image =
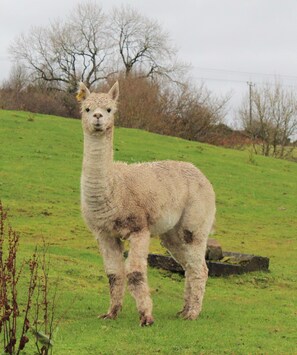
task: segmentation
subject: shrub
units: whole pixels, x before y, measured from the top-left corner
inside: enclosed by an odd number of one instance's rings
[[[37,254],[37,248],[28,261],[18,265],[17,261],[19,242],[19,234],[10,227],[7,222],[7,214],[4,210],[0,200],[0,331],[3,341],[1,344],[4,353],[13,354],[19,354],[25,347],[29,340],[29,330],[33,333],[38,354],[47,355],[51,349],[53,330],[53,325],[55,305],[55,299],[56,291],[51,301],[49,298],[48,269],[48,263],[46,257],[46,249],[44,246],[41,256]],[[25,289],[27,296],[23,312],[21,310],[21,305],[19,297],[19,285],[20,281],[25,282],[28,279]],[[41,316],[43,320],[44,334],[38,328]]]

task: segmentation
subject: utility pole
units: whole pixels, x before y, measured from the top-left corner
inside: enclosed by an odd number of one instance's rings
[[[250,128],[252,124],[252,87],[256,86],[255,85],[253,82],[249,81],[248,80],[247,84],[249,87],[249,118]]]

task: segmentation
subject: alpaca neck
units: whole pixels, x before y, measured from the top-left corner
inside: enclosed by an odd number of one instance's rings
[[[113,181],[112,177],[113,159],[113,130],[102,136],[95,136],[84,134],[84,143],[83,166],[81,186],[82,188],[82,200],[91,210],[98,210],[98,208],[108,201],[108,197],[112,190],[112,185]]]

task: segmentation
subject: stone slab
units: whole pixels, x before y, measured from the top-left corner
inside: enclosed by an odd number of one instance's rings
[[[218,261],[206,260],[207,265],[209,270],[209,276],[226,276],[236,274],[242,274],[247,272],[260,271],[269,271],[269,258],[260,256],[230,252],[223,252],[223,258]],[[155,254],[149,254],[148,258],[148,262],[150,266],[159,268],[173,272],[184,274],[184,271],[180,264],[179,264],[170,256]]]
[[[207,246],[205,258],[207,259],[205,260],[219,260],[223,258],[223,254],[221,245],[220,244],[216,239],[210,238],[209,238],[207,242]]]

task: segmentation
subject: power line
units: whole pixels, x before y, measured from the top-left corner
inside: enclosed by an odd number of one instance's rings
[[[191,77],[197,80],[208,81],[216,81],[229,82],[233,82],[237,83],[246,84],[247,82],[247,80],[227,79],[226,77],[225,79],[221,78],[213,77],[212,78],[208,77],[203,77],[193,76]],[[281,83],[282,88],[283,87],[286,87],[297,88],[297,76],[296,79],[296,85],[292,85]],[[258,81],[253,81],[253,84],[259,85],[263,85],[263,80],[262,82]],[[274,83],[264,82],[264,84],[270,86],[274,86],[278,84]]]
[[[206,77],[200,77],[192,76],[193,78],[201,80],[205,80],[208,81],[206,80],[218,81],[229,82],[246,83],[246,80],[242,80],[230,79],[214,78]]]
[[[280,77],[289,79],[293,80],[297,80],[297,76],[285,74],[279,74],[273,73],[275,74],[269,73],[251,72],[242,71],[230,70],[225,69],[209,68],[194,66],[192,67],[199,70],[208,71],[221,72],[226,73],[230,73],[248,75],[266,76],[273,77]]]

